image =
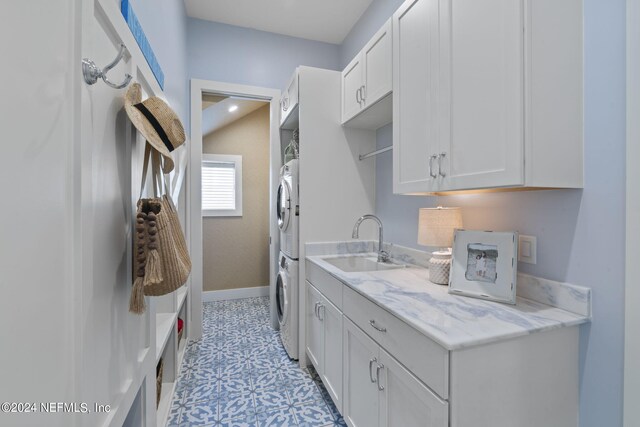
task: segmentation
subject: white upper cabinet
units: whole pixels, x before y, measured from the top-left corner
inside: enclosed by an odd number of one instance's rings
[[[392,91],[392,29],[391,18],[384,25],[365,46],[361,53],[363,64],[363,86],[361,95],[364,108],[372,105]]]
[[[582,0],[541,0],[537,1],[489,0],[407,0],[393,16],[394,166],[394,193],[408,193],[503,188],[581,188],[583,183],[582,92]]]
[[[373,37],[342,72],[342,123],[349,126],[354,127],[375,129],[389,123],[392,118],[392,104],[391,100],[392,82],[392,23],[391,18]]]
[[[362,56],[358,54],[352,61],[342,72],[342,121],[345,122],[360,112],[362,108],[362,100],[363,74]]]
[[[281,113],[280,123],[281,127],[287,120],[290,116],[292,111],[297,107],[299,98],[298,95],[299,91],[298,86],[298,73],[296,69],[287,86],[287,87],[282,93],[280,101]]]
[[[393,162],[394,192],[410,192],[433,191],[437,190],[438,178],[436,171],[436,155],[439,151],[438,141],[443,121],[442,116],[444,109],[439,108],[439,71],[441,63],[439,45],[439,10],[438,0],[414,0],[405,2],[393,16],[393,93]]]
[[[451,128],[445,128],[440,138],[441,146],[438,161],[438,174],[443,181],[442,186],[449,189],[486,188],[508,186],[520,186],[524,184],[523,140],[524,134],[523,47],[522,2],[510,0],[451,0],[442,12],[442,33],[452,35],[449,40],[444,35],[441,43],[450,56],[447,62],[451,69],[444,68],[442,88],[448,94]]]

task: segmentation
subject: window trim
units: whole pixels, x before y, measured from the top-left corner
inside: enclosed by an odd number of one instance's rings
[[[243,212],[242,171],[242,155],[205,154],[202,155],[201,170],[206,162],[214,162],[235,163],[235,183],[236,209],[232,210],[221,210],[201,209],[202,217],[239,217],[243,216]],[[202,193],[200,195],[202,198]]]

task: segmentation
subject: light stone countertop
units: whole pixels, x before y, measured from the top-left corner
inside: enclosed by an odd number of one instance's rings
[[[428,280],[428,270],[423,267],[412,265],[399,269],[365,272],[345,272],[324,261],[328,258],[345,255],[345,250],[337,250],[332,254],[327,254],[327,250],[321,251],[322,255],[313,255],[316,251],[308,249],[306,260],[315,264],[351,288],[449,350],[454,350],[522,336],[538,332],[582,324],[590,321],[590,289],[575,286],[522,275],[518,276],[517,295],[526,294],[529,298],[518,296],[516,306],[449,294],[448,287],[434,284]],[[348,251],[350,255],[376,257],[374,252]],[[574,312],[552,306],[556,302],[562,302]],[[545,303],[533,300],[534,296],[540,296]],[[363,250],[372,250],[369,245]]]

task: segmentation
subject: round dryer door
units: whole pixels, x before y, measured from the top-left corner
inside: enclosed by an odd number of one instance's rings
[[[277,199],[277,213],[278,225],[280,230],[285,231],[289,225],[290,217],[290,209],[291,205],[289,184],[285,180],[281,180],[278,190]]]
[[[287,281],[284,272],[280,271],[277,276],[276,291],[277,310],[278,318],[280,325],[283,326],[287,319],[288,315],[288,305],[289,305],[287,293]]]

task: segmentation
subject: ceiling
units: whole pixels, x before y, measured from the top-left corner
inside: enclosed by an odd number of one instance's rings
[[[212,105],[221,101],[228,98],[227,96],[214,94],[206,94],[206,93],[202,95],[202,108],[203,110],[211,106]]]
[[[240,98],[219,96],[203,95],[203,106],[207,103],[209,107],[203,108],[203,117],[202,119],[203,135],[207,135],[247,115],[268,103],[269,102]],[[229,113],[229,108],[233,105],[239,107],[234,111]]]
[[[351,29],[373,0],[184,0],[188,16],[195,18],[228,24],[296,37],[336,44],[341,44]]]

